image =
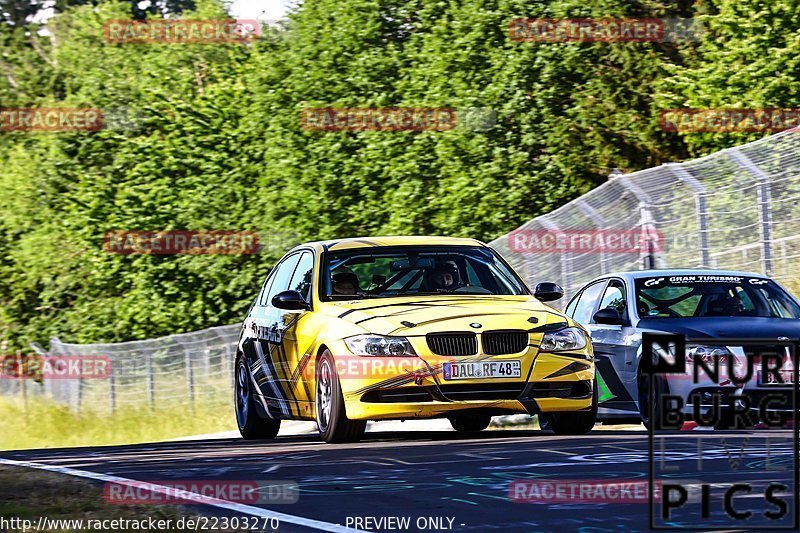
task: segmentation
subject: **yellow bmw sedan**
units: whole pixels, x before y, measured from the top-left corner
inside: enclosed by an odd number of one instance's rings
[[[596,420],[598,397],[592,347],[585,329],[543,302],[557,300],[564,294],[558,285],[540,282],[533,294],[499,254],[481,242],[470,239],[430,237],[377,237],[306,243],[288,252],[268,275],[244,322],[235,364],[235,411],[240,434],[246,439],[275,438],[284,419],[315,420],[325,442],[352,442],[362,438],[368,420],[447,418],[458,432],[478,432],[488,427],[492,416],[519,413],[538,415],[542,428],[563,434],[584,434],[592,429]]]

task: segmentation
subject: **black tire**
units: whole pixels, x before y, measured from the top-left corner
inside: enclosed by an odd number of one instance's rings
[[[640,415],[642,423],[647,429],[651,429],[650,410],[650,394],[649,390],[650,386],[650,376],[640,373],[638,384],[638,394]],[[669,393],[669,388],[665,379],[661,376],[656,376],[654,381],[655,385],[654,398],[655,402],[652,409],[653,415],[653,428],[657,430],[665,429],[661,415],[660,402],[664,395]]]
[[[541,413],[538,415],[541,429],[546,430],[550,430],[559,435],[581,435],[589,433],[594,427],[597,421],[598,405],[598,390],[597,381],[593,382],[592,404],[590,409],[583,411],[562,412],[550,413]]]
[[[470,415],[467,414],[450,417],[449,420],[452,426],[457,432],[464,433],[472,433],[479,432],[487,428],[491,422],[491,416],[485,415]]]
[[[359,442],[365,433],[367,420],[351,420],[347,418],[340,382],[332,355],[326,350],[320,355],[316,369],[316,385],[315,410],[319,434],[326,443]]]
[[[256,440],[275,439],[280,429],[281,419],[265,419],[260,416],[256,408],[249,371],[243,357],[239,355],[236,360],[235,370],[234,402],[238,429],[241,435],[246,440]]]

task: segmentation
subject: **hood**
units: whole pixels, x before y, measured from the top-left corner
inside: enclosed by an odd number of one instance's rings
[[[565,322],[566,318],[560,313],[529,296],[448,296],[375,299],[329,303],[328,312],[357,325],[372,333],[384,335],[424,335],[431,332],[509,329],[528,329],[548,323]],[[471,327],[475,323],[480,324],[480,328]]]
[[[701,318],[675,318],[643,319],[639,321],[638,328],[668,333],[682,334],[691,339],[714,338],[767,339],[775,339],[779,337],[800,338],[800,320],[796,319],[757,317],[705,317]]]

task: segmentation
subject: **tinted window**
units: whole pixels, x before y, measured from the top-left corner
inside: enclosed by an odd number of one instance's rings
[[[783,318],[800,318],[800,308],[791,297],[776,284],[769,279],[707,274],[699,275],[668,276],[637,279],[635,285],[638,312],[641,318],[729,317],[734,316]]]
[[[306,301],[310,301],[313,273],[313,255],[309,252],[303,252],[290,283],[289,284],[289,289],[296,290],[301,293]]]
[[[604,293],[600,304],[599,309],[610,308],[608,307],[615,309],[621,316],[624,315],[626,308],[626,302],[623,284],[617,280],[611,280]]]
[[[321,297],[327,299],[385,298],[426,294],[431,295],[458,293],[462,295],[519,295],[528,294],[525,286],[491,249],[471,246],[406,246],[350,250],[326,254]]]
[[[300,254],[294,254],[283,260],[277,267],[277,270],[274,274],[269,288],[262,300],[261,305],[271,305],[271,301],[274,296],[280,292],[288,290],[289,284],[300,257]]]
[[[574,320],[582,324],[588,324],[591,320],[594,308],[604,286],[605,282],[603,281],[592,284],[585,289],[579,298],[573,316]]]

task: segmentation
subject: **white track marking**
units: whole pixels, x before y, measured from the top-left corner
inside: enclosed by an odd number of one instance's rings
[[[189,492],[182,492],[181,499],[185,499],[200,505],[205,505],[262,518],[274,518],[279,520],[281,524],[287,523],[318,530],[345,533],[367,533],[360,530],[345,527],[340,525],[268,510],[257,507],[204,496]],[[54,472],[77,477],[134,487],[140,490],[144,488],[154,493],[168,495],[175,490],[165,486],[148,483],[143,487],[143,482],[111,475],[40,463],[0,458],[0,465],[23,467]]]

